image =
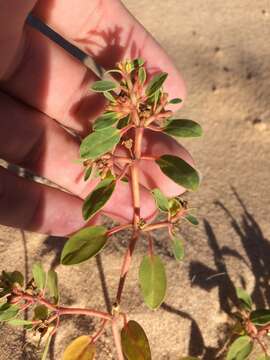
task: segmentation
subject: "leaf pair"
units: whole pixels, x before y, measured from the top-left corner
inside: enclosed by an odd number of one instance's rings
[[[250,354],[251,353],[253,348],[253,344],[252,339],[248,336],[245,335],[238,338],[234,341],[230,347],[226,357],[226,360],[243,360],[247,359]]]
[[[170,217],[173,217],[177,215],[182,208],[182,205],[181,201],[177,197],[173,198],[169,198],[164,195],[161,191],[160,189],[156,188],[151,191],[152,194],[154,198],[158,209],[162,212],[169,213]],[[199,223],[196,217],[190,213],[188,213],[189,209],[185,209],[183,216],[185,219],[193,225],[198,225]]]
[[[45,272],[41,263],[37,263],[33,265],[32,270],[33,277],[36,285],[38,289],[42,291],[46,288],[48,289],[49,295],[54,301],[56,305],[59,301],[58,278],[57,274],[54,270],[50,269],[46,275],[46,272]]]
[[[131,320],[125,325],[121,331],[121,342],[122,350],[125,356],[125,360],[151,360],[151,353],[149,343],[146,335],[142,327],[135,321]],[[91,337],[85,335],[79,337],[71,342],[65,350],[63,355],[62,360],[92,360],[95,358],[96,350],[96,346],[91,341]]]

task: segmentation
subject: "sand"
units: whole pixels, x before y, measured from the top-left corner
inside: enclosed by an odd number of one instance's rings
[[[165,235],[161,233],[155,240],[159,253],[166,262],[169,281],[166,302],[159,311],[152,312],[144,306],[137,287],[137,273],[140,258],[145,248],[145,243],[139,246],[128,279],[123,308],[130,310],[130,317],[139,321],[144,327],[150,339],[154,360],[178,360],[180,356],[189,354],[206,360],[217,359],[217,349],[223,345],[228,322],[227,312],[232,308],[229,299],[234,285],[246,287],[258,307],[269,305],[270,299],[270,242],[269,204],[270,196],[269,178],[270,162],[270,60],[270,4],[268,0],[194,0],[170,0],[166,1],[126,0],[125,4],[156,38],[172,57],[182,73],[188,86],[188,98],[180,116],[199,121],[203,126],[205,135],[201,140],[184,141],[194,156],[204,178],[200,191],[189,198],[198,210],[200,224],[198,228],[183,227],[183,232],[186,242],[186,261],[179,265],[172,258]],[[101,282],[100,271],[102,263],[109,294],[113,296],[122,256],[127,239],[127,234],[121,234],[102,254],[98,262],[93,261],[74,268],[58,267],[63,302],[76,306],[89,306],[101,309],[106,306]],[[29,273],[32,263],[42,258],[47,268],[58,263],[59,252],[63,243],[62,239],[49,238],[12,229],[0,227],[0,258],[1,268],[10,270],[14,268]],[[23,350],[25,335],[18,329],[2,326],[0,330],[0,360],[36,359],[37,355],[28,337],[29,344]],[[66,318],[50,350],[50,360],[59,359],[64,346],[77,334],[84,334],[95,325],[81,318],[73,320]],[[114,355],[110,355],[110,334],[106,333],[99,344],[100,351],[97,359],[115,359]]]

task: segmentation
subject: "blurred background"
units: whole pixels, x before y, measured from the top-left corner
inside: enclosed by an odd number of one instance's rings
[[[130,309],[132,317],[143,325],[149,337],[155,360],[178,360],[181,355],[194,355],[206,360],[216,359],[228,333],[229,314],[235,304],[234,286],[245,287],[258,307],[270,306],[270,188],[269,184],[270,164],[270,0],[170,0],[166,1],[150,0],[124,0],[125,5],[161,44],[173,59],[185,79],[188,90],[188,97],[178,116],[200,122],[205,130],[203,139],[185,141],[184,145],[191,151],[203,176],[203,181],[199,192],[188,197],[196,209],[201,224],[196,228],[183,227],[182,231],[186,246],[186,257],[183,264],[175,264],[165,234],[160,233],[155,240],[158,251],[166,262],[169,281],[166,302],[158,312],[150,312],[143,304],[137,287],[137,273],[140,258],[146,244],[142,244],[138,249],[127,285],[123,307]],[[89,294],[93,293],[91,307],[106,305],[116,282],[123,253],[127,242],[127,234],[121,234],[118,239],[112,242],[97,260],[71,269],[61,268],[59,276],[64,295],[61,301],[71,305],[89,306]],[[14,260],[20,270],[28,273],[32,263],[42,258],[48,267],[57,265],[60,250],[64,240],[27,233],[0,226],[0,260],[2,268],[11,268],[10,258]],[[22,348],[27,335],[18,329],[0,327],[0,359],[37,359],[37,352],[30,338],[28,344]],[[90,330],[96,324],[79,317],[74,321],[67,317],[50,350],[51,360],[59,359],[63,347],[77,334]],[[101,353],[97,359],[112,359],[109,333],[99,343]],[[71,279],[75,287],[70,288],[67,283]]]

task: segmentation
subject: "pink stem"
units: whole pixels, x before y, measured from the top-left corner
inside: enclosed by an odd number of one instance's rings
[[[115,344],[117,354],[118,358],[118,360],[124,360],[123,352],[122,351],[121,340],[119,332],[116,321],[114,320],[112,323],[112,331]]]

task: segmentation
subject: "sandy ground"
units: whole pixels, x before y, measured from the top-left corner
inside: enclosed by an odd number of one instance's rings
[[[270,108],[269,104],[270,90],[270,0],[181,0],[155,1],[145,0],[125,0],[126,5],[157,39],[173,58],[187,81],[189,96],[180,116],[197,120],[204,126],[204,139],[185,142],[193,154],[204,177],[201,190],[190,198],[197,208],[201,223],[197,229],[183,228],[186,244],[186,260],[182,265],[176,264],[172,257],[164,234],[160,234],[155,241],[158,251],[166,262],[169,281],[166,301],[161,310],[152,313],[143,305],[136,281],[140,256],[145,248],[145,243],[139,246],[128,281],[123,308],[130,310],[130,317],[139,320],[146,330],[150,340],[154,360],[178,360],[181,355],[191,354],[207,360],[216,359],[217,350],[223,342],[227,327],[227,314],[231,306],[229,299],[233,286],[244,284],[258,306],[263,306],[270,302],[269,279],[270,242],[269,207],[270,193],[269,180],[270,158]],[[127,234],[122,234],[118,240],[113,241],[98,260],[73,268],[58,267],[62,293],[62,302],[77,306],[89,306],[103,309],[106,305],[106,295],[113,297],[121,259],[127,239]],[[18,269],[28,274],[32,263],[42,258],[47,268],[56,265],[63,240],[36,235],[2,227],[0,231],[0,261],[2,269]],[[23,350],[25,336],[21,331],[5,327],[0,327],[0,360],[37,359],[36,353],[30,342]],[[50,360],[59,359],[64,346],[77,334],[84,334],[95,325],[79,317],[73,321],[66,318],[50,350]],[[110,355],[110,333],[102,338],[98,359],[113,359],[115,355]],[[106,287],[102,275],[104,271]]]

